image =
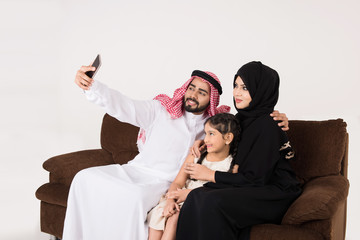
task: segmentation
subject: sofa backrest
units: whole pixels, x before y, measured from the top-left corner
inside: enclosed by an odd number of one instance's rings
[[[337,120],[315,121],[307,121],[297,120],[289,121],[290,129],[287,133],[292,146],[295,152],[295,160],[291,163],[299,179],[306,182],[313,178],[318,177],[332,175],[347,175],[347,158],[348,136],[346,129],[346,123],[341,119],[335,119]]]
[[[121,122],[107,114],[104,114],[103,121],[101,131],[101,147],[109,152],[113,155],[114,161],[116,163],[122,164],[134,158],[138,154],[138,150],[136,142],[139,128],[134,126],[130,124]]]
[[[348,135],[346,131],[346,123],[341,119],[335,120],[315,121],[293,120],[289,121],[290,129],[287,133],[292,146],[295,151],[296,160],[291,163],[298,177],[302,182],[306,182],[311,179],[317,177],[342,174],[346,177],[347,163],[347,157]],[[120,122],[107,114],[105,114],[103,120],[101,132],[101,144],[102,148],[110,152],[113,156],[115,163],[123,164],[132,159],[138,154],[138,150],[136,142],[139,128],[129,124]]]

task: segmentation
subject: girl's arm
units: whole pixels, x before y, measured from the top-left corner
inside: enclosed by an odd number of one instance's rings
[[[185,172],[185,165],[188,163],[193,163],[194,161],[194,156],[191,154],[189,154],[185,160],[176,177],[170,186],[168,190],[168,192],[175,191],[184,187],[187,179],[189,179],[189,175]]]
[[[180,189],[184,187],[187,179],[189,178],[189,175],[186,173],[184,168],[185,164],[189,163],[194,161],[194,156],[190,153],[185,160],[180,170],[175,179],[170,186],[168,190],[166,204],[163,211],[163,215],[166,217],[170,217],[172,215],[176,212],[176,210],[180,211],[179,207],[176,202],[177,200],[174,196],[178,189]]]

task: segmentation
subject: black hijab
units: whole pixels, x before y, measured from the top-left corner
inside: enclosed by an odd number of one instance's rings
[[[246,175],[250,174],[247,178],[255,182],[266,182],[268,169],[266,166],[272,162],[269,159],[277,160],[276,157],[271,158],[272,154],[277,157],[280,146],[278,142],[278,135],[273,132],[280,133],[277,125],[272,125],[273,121],[269,115],[273,110],[279,95],[279,76],[277,72],[269,67],[259,62],[250,62],[241,67],[235,76],[234,83],[237,76],[240,76],[247,88],[250,94],[252,99],[248,107],[241,109],[237,109],[238,113],[236,115],[240,122],[243,131],[236,156],[235,162],[240,165],[240,170]],[[264,123],[267,126],[264,128]],[[272,143],[275,146],[271,147]]]
[[[277,72],[273,69],[265,65],[260,62],[253,61],[246,64],[241,67],[236,74],[234,80],[234,84],[235,86],[235,81],[238,76],[242,79],[248,90],[252,99],[249,106],[243,109],[237,109],[234,101],[234,104],[237,111],[237,116],[241,122],[249,118],[256,118],[262,115],[266,114],[270,114],[273,110],[278,100],[279,92],[279,76]]]

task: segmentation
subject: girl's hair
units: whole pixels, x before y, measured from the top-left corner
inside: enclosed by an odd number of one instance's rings
[[[241,128],[239,123],[237,119],[233,114],[227,113],[219,113],[209,118],[205,121],[204,126],[209,122],[210,126],[214,128],[222,134],[223,136],[228,133],[232,133],[234,137],[231,143],[230,142],[230,147],[229,154],[232,155],[233,159],[235,159],[235,156],[237,152],[237,149],[240,139]],[[208,151],[204,151],[206,152],[202,153],[197,163],[201,164],[203,160],[206,156]],[[232,170],[234,163],[232,160],[231,166],[229,170],[230,171]]]

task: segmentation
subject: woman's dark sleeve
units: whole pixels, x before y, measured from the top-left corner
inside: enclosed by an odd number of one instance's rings
[[[252,141],[245,144],[250,144],[250,149],[242,163],[240,163],[239,169],[239,173],[233,174],[234,173],[215,171],[215,182],[221,184],[227,184],[235,186],[262,186],[269,180],[276,165],[280,158],[280,154],[279,149],[281,145],[282,132],[275,122],[270,117],[264,119],[257,123],[258,126],[254,126],[256,130],[243,135],[239,147],[240,149],[242,145],[241,142],[244,141]]]

